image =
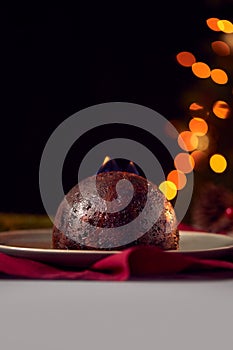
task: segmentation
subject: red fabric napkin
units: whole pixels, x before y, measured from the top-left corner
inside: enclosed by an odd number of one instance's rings
[[[121,254],[111,255],[95,263],[87,269],[82,271],[54,266],[24,258],[15,257],[0,253],[0,278],[36,279],[55,280],[61,279],[66,280],[91,280],[114,281],[122,281],[134,279],[148,279],[171,278],[193,279],[198,278],[233,278],[233,256],[232,262],[219,260],[210,260],[194,258],[190,256],[164,251],[156,247],[140,246],[124,249]],[[197,231],[188,225],[180,224],[179,230]]]
[[[35,279],[56,280],[60,279],[71,280],[91,280],[114,281],[122,281],[138,279],[145,279],[178,278],[186,279],[205,278],[233,278],[233,262],[218,260],[209,260],[196,258],[171,252],[164,251],[156,247],[141,246],[137,246],[123,250],[121,254],[115,254],[107,257],[95,263],[89,268],[82,271],[58,267],[35,261],[23,258],[13,257],[0,253],[0,277],[5,278]]]
[[[165,252],[155,247],[147,247],[139,246],[124,250],[121,254],[115,254],[107,257],[93,264],[89,269],[81,271],[76,271],[73,269],[66,269],[49,265],[23,258],[13,257],[0,253],[0,276],[4,278],[8,277],[26,279],[38,279],[55,280],[60,279],[79,280],[123,281],[132,279],[159,278],[163,277],[184,278],[205,277],[233,277],[233,263],[219,260],[209,260],[199,259],[170,252]]]

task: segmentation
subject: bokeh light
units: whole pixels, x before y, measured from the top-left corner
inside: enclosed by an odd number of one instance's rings
[[[176,169],[186,174],[186,173],[190,173],[194,169],[195,163],[193,158],[190,154],[186,153],[178,153],[174,160],[174,165]]]
[[[173,170],[168,174],[167,179],[167,180],[175,184],[177,190],[180,190],[186,186],[187,180],[186,175],[182,172],[178,170]]]
[[[227,166],[227,162],[224,156],[220,154],[213,154],[215,155],[211,156],[209,163],[212,170],[217,173],[220,173],[224,172]]]
[[[216,18],[212,17],[214,18],[210,18],[206,20],[207,25],[211,30],[216,31],[220,31],[220,29],[218,25],[219,19],[220,18]]]
[[[204,109],[204,107],[203,106],[199,104],[194,102],[195,103],[191,103],[189,107],[190,110],[193,111],[199,111]]]
[[[207,154],[204,152],[200,150],[196,150],[192,152],[191,155],[194,160],[195,164],[194,167],[196,170],[200,168],[200,166],[204,163],[206,163],[207,158]]]
[[[211,46],[213,50],[217,55],[222,56],[226,56],[230,55],[230,48],[228,44],[222,41],[215,41],[211,43]]]
[[[196,58],[195,57],[192,53],[187,51],[183,51],[183,52],[178,53],[176,57],[177,60],[179,64],[185,67],[190,67],[196,62]]]
[[[209,137],[206,135],[202,135],[204,136],[199,136],[198,139],[198,143],[197,150],[202,151],[204,151],[208,149],[209,145]]]
[[[191,119],[189,123],[189,129],[198,136],[202,136],[206,134],[208,130],[208,126],[205,120],[201,118],[197,117],[195,117]]]
[[[219,20],[217,23],[218,28],[223,32],[226,33],[233,33],[233,26],[232,22],[231,22],[228,20]]]
[[[213,69],[211,72],[211,77],[214,82],[218,84],[226,84],[228,80],[228,77],[226,73],[221,69]]]
[[[216,101],[213,105],[213,112],[218,118],[223,119],[227,119],[229,117],[230,113],[230,108],[228,104],[224,101],[218,100],[220,101]]]
[[[178,180],[179,176],[185,175],[194,170],[203,171],[211,170],[217,173],[222,173],[227,169],[228,163],[226,159],[223,155],[218,153],[218,148],[219,132],[217,127],[211,124],[211,110],[209,106],[209,99],[212,95],[207,92],[211,82],[207,81],[207,84],[203,83],[206,90],[202,95],[199,102],[195,102],[196,96],[189,106],[189,113],[190,117],[189,124],[189,130],[180,129],[177,141],[180,147],[190,153],[179,153],[174,160],[174,166],[176,170],[171,171],[167,177],[167,180],[173,182],[178,190],[180,189]],[[206,23],[209,28],[216,32],[220,32],[218,40],[212,40],[211,47],[214,53],[219,56],[228,56],[223,59],[226,61],[226,69],[218,64],[222,62],[223,58],[214,56],[218,63],[213,67],[214,63],[208,64],[203,62],[197,61],[195,56],[187,51],[180,52],[180,56],[177,54],[177,62],[186,67],[191,67],[193,73],[196,77],[204,79],[209,78],[216,84],[223,85],[229,83],[231,70],[230,61],[233,51],[233,22],[223,19],[213,17],[207,19]],[[213,101],[212,111],[215,116],[221,119],[228,119],[231,115],[231,105],[224,101],[220,100]],[[195,58],[195,62],[191,63]]]
[[[211,71],[209,67],[206,63],[202,62],[197,62],[192,65],[192,70],[194,74],[195,75],[200,78],[206,78],[210,77],[210,75]]]
[[[174,183],[170,181],[163,181],[159,186],[160,191],[163,193],[168,200],[172,200],[177,194],[177,189]]]
[[[193,132],[189,131],[184,131],[180,133],[178,137],[178,143],[180,147],[184,150],[189,151],[191,151],[197,148],[198,144],[198,139],[196,135]]]
[[[223,40],[228,46],[229,44],[229,46],[232,51],[233,47],[233,35],[225,34],[227,33],[222,33],[221,38],[222,42]]]

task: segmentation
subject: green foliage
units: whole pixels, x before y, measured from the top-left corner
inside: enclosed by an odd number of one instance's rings
[[[50,228],[52,227],[52,223],[50,219],[47,215],[26,214],[8,213],[0,213],[0,231],[16,230],[21,229],[29,229],[46,228]]]

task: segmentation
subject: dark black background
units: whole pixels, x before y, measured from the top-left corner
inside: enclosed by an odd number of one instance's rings
[[[228,18],[233,15],[232,1],[212,1],[171,1],[155,2],[150,6],[143,3],[128,5],[117,2],[99,3],[101,2],[85,3],[77,2],[73,5],[48,5],[44,7],[37,5],[23,6],[20,2],[16,5],[5,6],[2,13],[3,35],[1,47],[2,67],[1,150],[1,190],[0,211],[44,213],[44,209],[40,197],[38,179],[40,158],[44,147],[53,130],[63,121],[75,112],[95,104],[114,101],[123,101],[141,104],[156,110],[168,119],[182,119],[187,111],[182,98],[184,92],[193,82],[191,72],[178,65],[176,58],[177,53],[185,50],[197,52],[204,39],[213,35],[204,23],[208,17]],[[67,178],[66,189],[70,187],[75,176],[71,173]],[[88,135],[83,142],[83,154],[89,145]]]

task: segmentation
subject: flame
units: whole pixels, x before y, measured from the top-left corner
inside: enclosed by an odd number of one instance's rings
[[[120,159],[112,159],[108,156],[106,156],[102,164],[97,173],[98,174],[103,172],[118,171],[123,171],[136,174],[139,175],[139,172],[136,166],[133,162],[134,161],[129,161],[124,164],[125,163],[122,158],[123,163],[121,163]]]
[[[104,160],[103,160],[102,164],[99,169],[97,173],[98,174],[102,172],[107,171],[105,168],[107,167],[107,163],[112,159],[108,156],[105,156]]]
[[[105,156],[104,160],[102,164],[103,167],[107,162],[111,160],[112,159],[108,156]]]
[[[130,161],[128,166],[126,170],[126,171],[139,175],[139,173],[133,161]]]

